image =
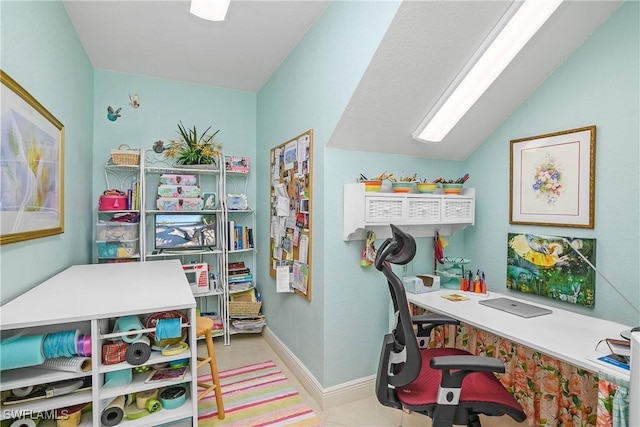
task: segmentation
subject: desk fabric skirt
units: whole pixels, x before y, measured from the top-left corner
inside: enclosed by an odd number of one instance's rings
[[[506,373],[499,375],[501,383],[517,398],[527,416],[527,423],[531,426],[557,426],[610,427],[622,425],[616,418],[628,418],[628,408],[619,410],[620,402],[615,400],[616,394],[623,398],[622,406],[629,404],[623,399],[626,395],[626,388],[604,378],[600,379],[597,374],[571,365],[496,335],[468,325],[462,324],[455,328],[455,337],[450,336],[450,327],[441,327],[433,330],[430,347],[453,346],[464,349],[474,354],[502,359],[506,366]]]

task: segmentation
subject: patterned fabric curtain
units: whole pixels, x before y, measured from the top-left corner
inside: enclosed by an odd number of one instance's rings
[[[598,409],[597,427],[630,427],[628,423],[629,415],[628,388],[630,383],[621,379],[609,375],[603,372],[599,372]]]
[[[474,354],[498,358],[505,363],[506,372],[499,375],[500,381],[519,401],[527,415],[527,423],[531,426],[579,426],[584,427],[625,426],[625,424],[614,424],[614,419],[624,418],[624,409],[626,388],[623,397],[622,386],[607,381],[605,387],[597,374],[587,371],[496,335],[467,325],[461,325],[457,327],[441,327],[433,331],[430,345],[434,347],[451,346],[464,349]],[[615,407],[620,407],[620,415],[616,416]],[[619,400],[616,404],[616,394]]]

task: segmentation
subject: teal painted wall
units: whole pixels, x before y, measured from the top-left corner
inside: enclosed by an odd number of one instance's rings
[[[248,156],[254,160],[256,151],[256,94],[252,93],[198,85],[182,82],[96,69],[95,74],[93,115],[94,119],[93,198],[95,207],[99,196],[107,187],[104,176],[104,164],[110,157],[111,150],[124,143],[133,148],[151,149],[154,142],[158,140],[166,141],[180,137],[176,132],[179,120],[187,127],[195,127],[200,132],[211,126],[211,132],[221,129],[215,139],[223,144],[222,150],[226,154]],[[121,109],[121,117],[114,121],[107,120],[107,106]],[[248,192],[249,200],[255,201],[255,174],[250,174]],[[129,103],[129,95],[139,94],[141,106],[135,110]]]
[[[640,70],[639,65],[640,41],[639,27],[640,3],[631,1],[624,4],[560,67],[483,143],[465,163],[478,189],[476,207],[476,226],[465,231],[466,256],[480,263],[486,272],[489,290],[505,290],[507,232],[520,232],[591,238],[596,238],[596,267],[630,300],[640,307],[639,194],[640,175],[638,171],[640,130],[639,121]],[[509,140],[581,127],[596,124],[596,159],[595,226],[594,230],[531,226],[513,226],[509,224]],[[634,325],[640,324],[640,316],[598,275],[596,282],[596,305],[592,310],[561,303],[551,305],[574,309],[582,313]],[[530,297],[535,300],[554,303],[548,299]]]
[[[350,337],[342,335],[350,329],[349,319],[328,301],[332,288],[343,283],[330,283],[328,271],[333,268],[333,261],[342,254],[333,254],[327,259],[325,248],[328,228],[342,229],[340,223],[328,223],[327,213],[334,200],[342,198],[342,190],[327,186],[328,177],[335,172],[334,164],[327,163],[326,144],[399,5],[397,2],[332,2],[315,24],[258,94],[257,170],[258,176],[258,248],[259,280],[263,288],[264,307],[269,327],[308,369],[324,387],[371,374],[370,366],[364,366],[360,360],[344,352],[345,344]],[[309,129],[314,129],[312,248],[312,298],[310,302],[295,294],[276,294],[274,280],[268,274],[269,256],[269,160],[269,150]],[[326,327],[334,315],[343,320],[338,333]]]
[[[463,175],[463,163],[455,161],[436,161],[397,155],[367,153],[332,149],[326,149],[325,160],[331,171],[325,175],[325,212],[324,245],[322,251],[325,262],[325,310],[327,314],[325,321],[326,339],[332,344],[332,350],[327,352],[327,366],[332,368],[327,371],[327,386],[375,373],[379,360],[382,337],[389,329],[390,296],[386,279],[373,267],[362,268],[359,262],[364,243],[360,240],[345,242],[343,238],[343,215],[344,209],[343,192],[344,184],[355,182],[361,172],[366,176],[374,176],[385,170],[393,172],[395,176],[409,176],[416,173],[421,177],[434,179],[439,176],[454,177]],[[406,275],[433,273],[433,238],[416,238],[417,250],[414,260],[406,266]],[[463,235],[460,231],[454,236],[446,238],[450,245],[445,251],[446,256],[463,256],[465,252]],[[336,372],[334,366],[346,365],[349,369],[344,372]],[[405,271],[402,267],[395,266],[394,270],[401,278]],[[375,244],[378,248],[383,241],[379,239]]]
[[[0,246],[1,284],[1,304],[5,303],[73,264],[90,263],[92,246],[91,238],[92,218],[86,214],[92,210],[91,182],[93,151],[92,141],[93,69],[61,2],[37,2],[1,1],[0,38],[1,44],[0,67],[54,115],[64,126],[65,135],[64,148],[64,234]]]

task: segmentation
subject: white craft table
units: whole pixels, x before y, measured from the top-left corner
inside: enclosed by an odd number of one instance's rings
[[[72,266],[0,307],[0,330],[3,339],[21,334],[33,335],[78,329],[84,335],[91,334],[92,370],[78,373],[26,367],[1,371],[0,390],[14,389],[86,376],[92,376],[92,389],[32,402],[1,406],[0,417],[4,419],[23,411],[27,413],[44,413],[63,407],[92,402],[93,412],[83,417],[82,426],[99,426],[102,409],[115,397],[162,386],[185,384],[189,391],[186,403],[175,409],[164,409],[134,421],[124,419],[119,425],[151,426],[189,418],[193,426],[197,425],[196,368],[197,351],[194,322],[196,302],[179,260],[79,265]],[[163,356],[154,351],[145,365],[189,358],[191,362],[191,369],[183,379],[174,383],[146,384],[143,377],[135,378],[131,384],[104,388],[104,373],[134,368],[126,362],[103,366],[101,354],[102,344],[108,341],[109,327],[119,317],[131,315],[143,315],[178,309],[189,318],[187,341],[191,345],[188,352],[172,356]]]
[[[619,338],[621,331],[630,329],[630,326],[573,312],[559,308],[536,303],[509,295],[491,292],[485,295],[459,291],[442,289],[438,291],[416,294],[407,293],[408,301],[431,312],[448,315],[464,323],[495,334],[591,372],[602,371],[615,377],[629,381],[629,375],[595,361],[599,357],[609,353],[607,346],[603,343],[596,352],[596,347],[600,340],[607,338]],[[479,299],[503,297],[550,309],[553,313],[531,318],[525,318],[479,304]],[[470,297],[465,301],[452,301],[441,297],[455,293]]]

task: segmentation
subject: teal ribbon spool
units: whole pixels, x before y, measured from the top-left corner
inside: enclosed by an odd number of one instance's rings
[[[161,392],[159,398],[162,408],[167,409],[174,409],[179,407],[186,402],[186,397],[187,391],[185,387],[179,386],[173,386],[165,389]]]
[[[169,319],[158,319],[156,326],[156,340],[159,341],[166,339],[177,338],[181,337],[181,318],[171,318]]]
[[[124,316],[117,319],[114,328],[114,332],[127,332],[139,330],[143,330],[143,326],[138,316],[132,315],[128,316]],[[121,337],[124,342],[128,343],[132,343],[138,341],[142,337],[142,333],[131,335],[126,335]]]

